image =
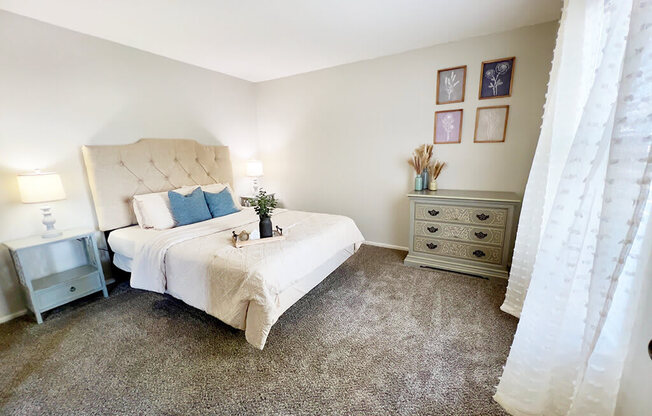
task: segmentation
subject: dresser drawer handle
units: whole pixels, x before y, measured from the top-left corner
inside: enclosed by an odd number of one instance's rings
[[[489,235],[483,232],[475,232],[475,236],[480,239],[484,239],[485,238]]]
[[[432,233],[434,233],[438,231],[438,228],[430,226],[430,227],[427,228],[428,231]]]
[[[440,211],[436,210],[432,209],[434,210],[428,210],[428,213],[432,216],[436,216],[438,215]]]
[[[437,244],[429,243],[426,244],[426,245],[429,249],[433,249],[437,248]]]
[[[481,250],[475,250],[472,254],[477,257],[480,258],[485,256],[486,254]]]
[[[71,291],[69,292],[74,292],[76,291],[76,287],[72,286],[71,286],[69,290]]]
[[[483,213],[477,215],[476,216],[479,220],[484,221],[488,219],[489,219],[490,216]]]

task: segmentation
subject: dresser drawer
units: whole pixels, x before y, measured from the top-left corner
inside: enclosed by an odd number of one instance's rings
[[[56,285],[46,289],[41,290],[36,293],[38,300],[39,309],[43,311],[72,300],[102,289],[98,271],[84,277]]]
[[[415,218],[418,220],[425,220],[451,222],[466,224],[477,224],[485,226],[500,227],[504,227],[507,219],[507,209],[499,208],[465,207],[461,206],[442,205],[419,203],[415,203]]]
[[[494,245],[502,245],[504,240],[504,230],[495,228],[481,227],[476,226],[450,223],[445,223],[416,220],[414,227],[414,234],[417,236],[424,236],[452,240]]]
[[[502,248],[476,244],[457,242],[440,239],[436,239],[424,237],[415,237],[414,242],[414,251],[442,256],[458,258],[486,263],[498,264],[502,264]]]

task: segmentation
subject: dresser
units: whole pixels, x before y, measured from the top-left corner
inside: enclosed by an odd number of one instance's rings
[[[520,197],[514,193],[480,191],[446,190],[430,191],[426,190],[409,193],[410,213],[409,252],[403,263],[410,266],[437,268],[485,277],[494,277],[507,278],[512,255],[520,204]]]

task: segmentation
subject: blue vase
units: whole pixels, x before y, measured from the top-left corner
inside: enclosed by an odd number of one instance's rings
[[[415,189],[416,191],[420,191],[423,190],[423,180],[421,175],[419,175],[415,177]]]
[[[429,174],[427,170],[424,170],[422,173],[422,189],[426,190],[428,188],[429,182]]]

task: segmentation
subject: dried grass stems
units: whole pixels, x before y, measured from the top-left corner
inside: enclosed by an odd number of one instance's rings
[[[445,162],[435,161],[435,163],[428,165],[427,169],[431,179],[437,179],[443,168],[446,164]]]
[[[416,175],[421,175],[423,169],[420,158],[415,154],[413,154],[412,159],[408,159],[408,162],[410,165],[415,171]]]
[[[407,161],[412,166],[415,171],[418,176],[426,169],[428,169],[433,153],[433,144],[423,144],[413,151],[412,158]]]

